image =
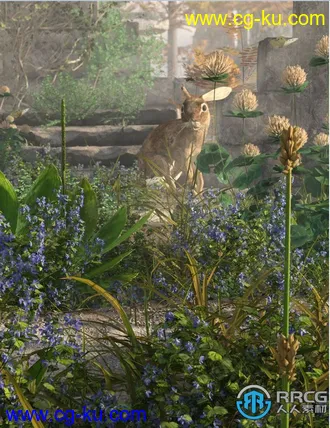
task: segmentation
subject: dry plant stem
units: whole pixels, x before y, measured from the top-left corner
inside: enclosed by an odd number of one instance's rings
[[[286,175],[286,202],[285,225],[285,252],[284,275],[284,315],[283,330],[283,334],[287,339],[289,336],[289,328],[290,306],[290,280],[291,246],[291,204],[292,182],[292,170],[290,169]],[[289,428],[289,413],[282,413],[281,418],[281,428]],[[282,378],[282,390],[289,393],[290,387],[287,374]],[[288,405],[286,402],[284,405],[285,410],[288,412]]]

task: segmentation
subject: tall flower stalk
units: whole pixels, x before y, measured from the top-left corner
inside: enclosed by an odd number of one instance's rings
[[[201,52],[195,52],[195,60],[193,64],[189,65],[185,64],[186,81],[194,81],[196,84],[209,82],[213,84],[213,89],[216,90],[218,83],[231,86],[231,85],[235,80],[235,76],[239,75],[239,69],[233,60],[221,50],[211,52],[210,54],[204,54]],[[217,139],[217,105],[214,93],[214,138]]]
[[[65,195],[66,193],[66,110],[65,101],[66,100],[62,99],[61,104],[61,126],[62,136],[61,157],[61,166],[62,186],[62,194]]]
[[[299,343],[294,339],[293,335],[289,336],[290,316],[290,284],[291,262],[291,223],[292,209],[291,205],[292,193],[292,169],[300,165],[301,161],[301,156],[298,152],[307,141],[307,134],[303,129],[290,126],[288,129],[283,131],[281,138],[281,144],[280,161],[284,167],[283,171],[286,176],[286,198],[285,221],[285,250],[284,273],[283,325],[282,334],[278,344],[277,358],[282,376],[282,391],[290,392],[290,382],[295,378],[295,358]],[[281,428],[289,428],[289,418],[288,403],[284,403],[285,413],[283,413],[281,419]]]

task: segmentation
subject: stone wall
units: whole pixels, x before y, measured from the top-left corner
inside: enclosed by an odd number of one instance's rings
[[[293,12],[298,15],[302,13],[321,13],[325,15],[326,21],[326,26],[293,26],[293,37],[299,40],[282,48],[274,48],[271,43],[272,38],[267,38],[259,42],[258,53],[257,82],[257,96],[259,104],[258,110],[264,111],[264,115],[258,118],[246,120],[246,135],[247,141],[258,145],[264,150],[269,150],[269,144],[264,130],[266,125],[268,116],[273,115],[283,115],[292,120],[291,96],[284,93],[281,89],[281,75],[286,66],[299,64],[308,74],[309,85],[305,91],[297,96],[297,125],[305,128],[310,137],[310,141],[316,133],[320,132],[322,124],[328,112],[329,98],[329,75],[327,66],[317,67],[309,67],[309,61],[314,55],[315,46],[324,34],[328,34],[329,18],[329,2],[295,2]],[[240,119],[225,117],[224,113],[231,108],[234,92],[225,100],[218,102],[217,115],[220,131],[219,142],[230,149],[235,154],[239,153],[242,147],[242,128]]]

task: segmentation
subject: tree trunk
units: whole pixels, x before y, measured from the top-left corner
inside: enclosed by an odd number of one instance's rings
[[[168,16],[169,20],[168,39],[168,78],[173,79],[177,76],[177,55],[178,51],[177,40],[177,29],[175,19],[175,13],[177,6],[177,1],[168,1]]]

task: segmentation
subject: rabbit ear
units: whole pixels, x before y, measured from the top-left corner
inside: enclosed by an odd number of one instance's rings
[[[221,100],[227,98],[232,91],[232,88],[230,87],[220,87],[213,90],[212,90],[203,95],[202,96],[203,99],[208,102],[210,101],[217,100],[215,101]]]
[[[185,85],[184,87],[182,84],[181,89],[184,95],[187,99],[192,97],[191,96],[191,95],[185,87]]]

